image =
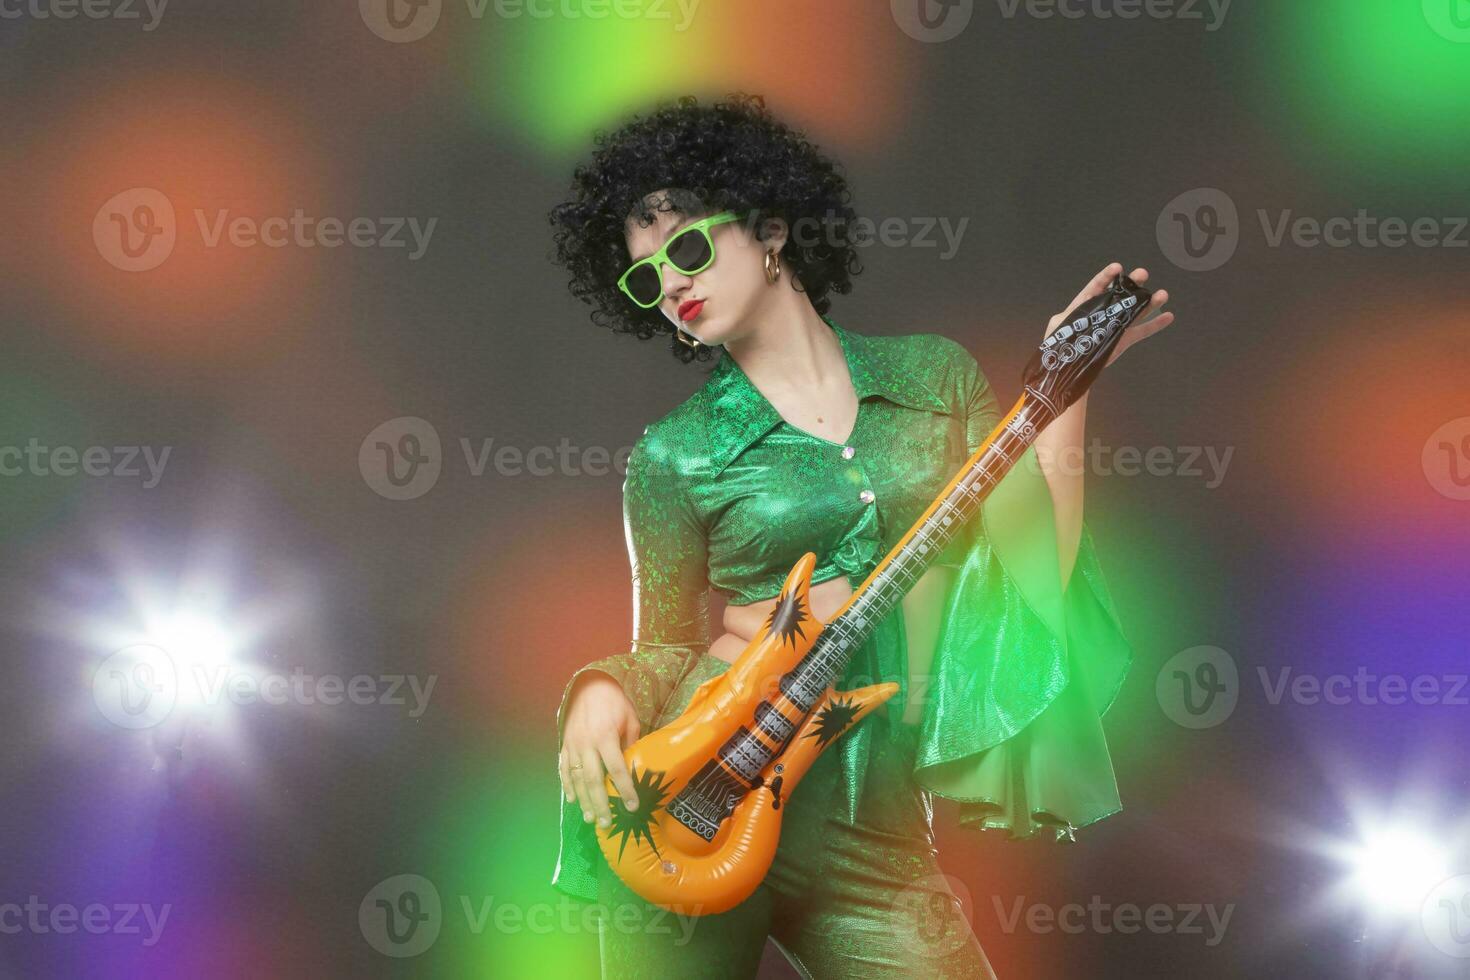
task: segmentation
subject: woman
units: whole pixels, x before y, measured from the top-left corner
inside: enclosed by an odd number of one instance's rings
[[[837,740],[792,794],[775,863],[757,891],[735,909],[672,929],[605,866],[590,822],[608,822],[607,775],[626,802],[637,798],[622,759],[623,747],[677,715],[698,685],[728,668],[769,616],[785,576],[804,551],[817,554],[810,604],[818,619],[827,620],[907,530],[1000,419],[996,398],[974,360],[959,344],[933,333],[881,338],[848,331],[827,316],[831,293],[849,293],[856,263],[848,189],[836,166],[800,135],[772,118],[757,97],[737,97],[708,107],[686,98],[601,137],[592,159],[576,170],[572,197],[552,211],[557,256],[599,324],[646,339],[664,334],[681,362],[723,354],[699,391],[643,432],[628,461],[623,505],[634,587],[634,638],[630,651],[593,662],[572,676],[558,713],[563,844],[554,882],[565,891],[609,907],[600,938],[604,976],[753,976],[768,935],[809,977],[994,976],[934,858],[932,793],[961,801],[960,822],[1025,837],[1044,829],[1060,837],[1120,809],[1099,717],[1113,698],[1131,656],[1082,520],[1081,468],[1037,463],[1081,458],[1086,398],[1055,421],[986,501],[981,517],[957,537],[852,660],[839,691],[883,680],[901,684],[899,696]],[[1171,322],[1160,290],[1117,352]],[[1062,312],[1097,294],[1121,266],[1105,267]],[[719,636],[710,639],[709,588],[727,599]]]

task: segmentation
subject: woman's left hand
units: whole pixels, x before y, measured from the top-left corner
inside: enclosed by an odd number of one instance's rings
[[[1174,320],[1173,312],[1159,312],[1169,298],[1166,289],[1154,292],[1147,308],[1124,332],[1107,363],[1111,364],[1118,359],[1125,350],[1169,326]],[[1050,318],[1043,340],[1063,323],[1067,313],[1082,303],[1104,292],[1108,284],[1122,269],[1122,264],[1115,262],[1103,268],[1061,312]],[[1140,267],[1129,274],[1129,278],[1141,285],[1145,284],[1149,275],[1147,270]]]

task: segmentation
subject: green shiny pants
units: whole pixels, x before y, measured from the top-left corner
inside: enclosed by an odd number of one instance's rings
[[[604,980],[754,978],[769,935],[803,976],[816,979],[920,977],[994,980],[994,974],[958,902],[935,861],[931,796],[911,779],[918,726],[902,726],[890,731],[885,718],[876,714],[860,724],[881,725],[884,737],[876,738],[855,825],[839,820],[840,770],[833,747],[822,754],[791,797],[775,861],[758,891],[732,910],[668,925],[673,916],[644,902],[606,868],[600,876],[599,900],[608,912],[599,937]],[[707,655],[683,682],[669,703],[685,705],[699,683],[728,666]],[[661,928],[616,928],[618,923],[667,923]]]

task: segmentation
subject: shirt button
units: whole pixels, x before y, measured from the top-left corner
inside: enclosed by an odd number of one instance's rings
[[[841,451],[841,455],[843,459],[851,459],[855,454],[855,448],[851,446],[844,446]]]
[[[869,489],[865,489],[860,492],[859,497],[862,502],[866,504],[869,504],[873,502],[875,498],[874,492]]]

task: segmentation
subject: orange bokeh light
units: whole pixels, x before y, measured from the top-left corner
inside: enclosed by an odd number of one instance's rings
[[[101,78],[75,87],[87,95],[68,109],[33,120],[32,152],[25,162],[32,194],[14,203],[24,247],[18,257],[23,291],[34,291],[36,304],[61,317],[60,328],[94,354],[139,352],[177,356],[235,354],[290,323],[297,301],[310,284],[322,249],[232,245],[227,231],[212,247],[205,231],[241,216],[256,223],[300,209],[320,217],[325,176],[308,153],[309,136],[303,124],[258,90],[199,75],[170,75],[118,85]],[[109,224],[103,205],[133,187],[155,190],[173,207],[176,244],[159,265],[146,271],[124,271],[109,260],[93,231]]]
[[[1317,306],[1298,315],[1307,335],[1320,338],[1309,359],[1290,362],[1287,373],[1276,381],[1277,395],[1264,409],[1260,423],[1278,432],[1275,456],[1278,485],[1292,497],[1297,507],[1331,521],[1357,522],[1394,517],[1439,520],[1461,504],[1437,493],[1425,473],[1421,458],[1429,436],[1451,419],[1470,415],[1464,384],[1470,375],[1470,308],[1445,309],[1411,301],[1339,312]]]

